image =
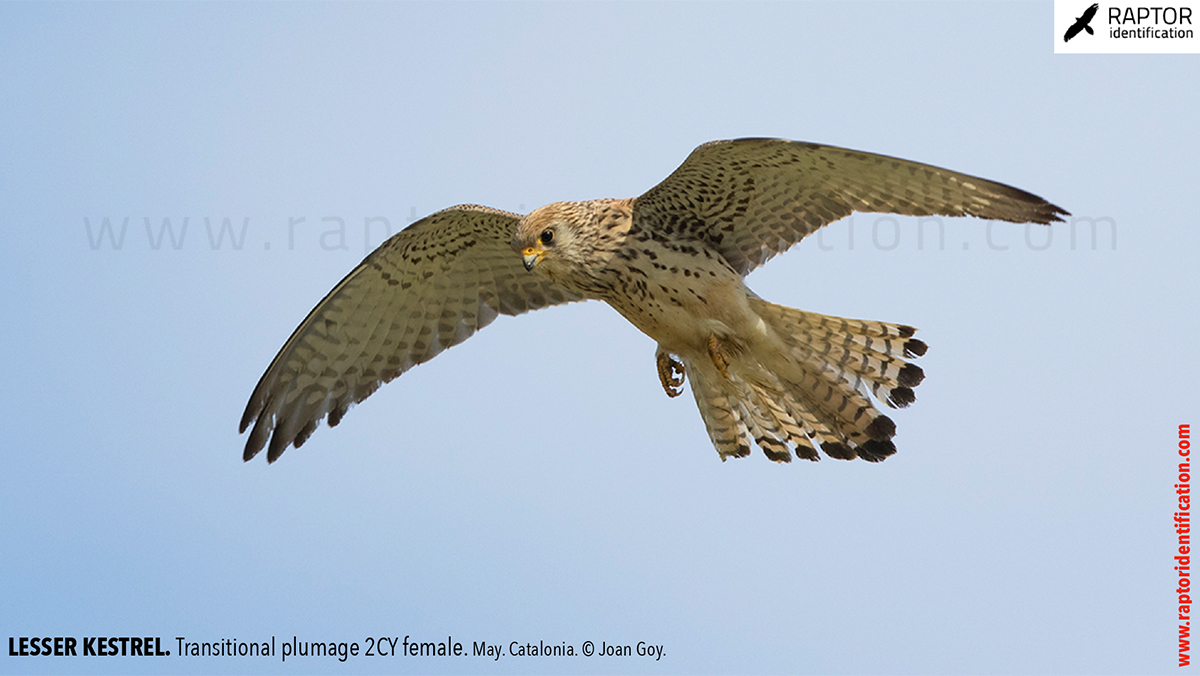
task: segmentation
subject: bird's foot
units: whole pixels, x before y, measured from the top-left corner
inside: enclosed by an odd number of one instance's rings
[[[707,348],[714,365],[725,379],[730,379],[728,368],[730,361],[730,357],[723,344],[715,333],[709,337]]]
[[[666,352],[660,349],[656,354],[657,369],[660,380],[668,397],[674,398],[682,394],[682,386],[684,382],[685,372],[683,364]]]

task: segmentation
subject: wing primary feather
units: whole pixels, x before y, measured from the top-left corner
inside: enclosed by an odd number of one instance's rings
[[[718,252],[743,276],[821,227],[856,212],[891,213],[916,216],[971,216],[1012,222],[1050,224],[1070,213],[1032,193],[1004,184],[908,160],[831,146],[777,139],[750,138],[706,143],[695,149],[676,171],[634,201],[634,222],[646,230],[676,229],[675,235],[700,241]]]
[[[248,402],[239,425],[239,433],[251,429],[242,457],[248,461],[266,447],[268,463],[277,460],[289,446],[300,447],[312,434],[323,417],[331,427],[338,424],[351,406],[367,398],[382,384],[470,337],[500,314],[514,314],[583,298],[523,269],[520,257],[509,246],[519,215],[476,205],[462,205],[431,214],[388,239],[347,275],[311,311],[290,336],[261,377]]]

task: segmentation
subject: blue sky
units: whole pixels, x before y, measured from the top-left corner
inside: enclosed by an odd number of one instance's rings
[[[0,5],[0,303],[6,375],[0,382],[5,488],[0,493],[0,636],[161,636],[165,639],[359,641],[373,635],[470,641],[665,645],[665,658],[576,658],[277,660],[0,657],[0,672],[509,673],[1154,673],[1175,670],[1173,453],[1176,425],[1196,421],[1196,296],[1197,56],[1053,56],[1050,3],[494,4],[6,4]],[[1095,248],[1086,223],[1040,228],[947,219],[944,239],[919,239],[916,221],[855,216],[804,242],[748,278],[754,291],[775,302],[829,314],[914,324],[930,347],[916,405],[896,414],[898,455],[879,465],[830,461],[779,466],[756,455],[720,463],[690,397],[665,398],[654,374],[654,344],[601,303],[578,304],[498,321],[484,332],[389,385],[273,465],[242,462],[237,423],[252,387],[297,322],[367,251],[414,218],[464,201],[523,211],[554,200],[636,196],[666,176],[700,142],[743,136],[779,136],[887,153],[1011,183],[1103,224]]]

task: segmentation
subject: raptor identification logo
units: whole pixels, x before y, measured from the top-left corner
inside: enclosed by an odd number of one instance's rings
[[[1084,0],[1055,0],[1054,23],[1054,53],[1059,54],[1200,54],[1200,40],[1197,36],[1200,20],[1200,2],[1140,3],[1120,3],[1088,2]]]

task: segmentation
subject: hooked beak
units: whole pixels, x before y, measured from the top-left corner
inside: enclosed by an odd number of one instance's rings
[[[545,253],[537,251],[534,247],[527,247],[522,252],[523,263],[526,270],[531,271]]]

